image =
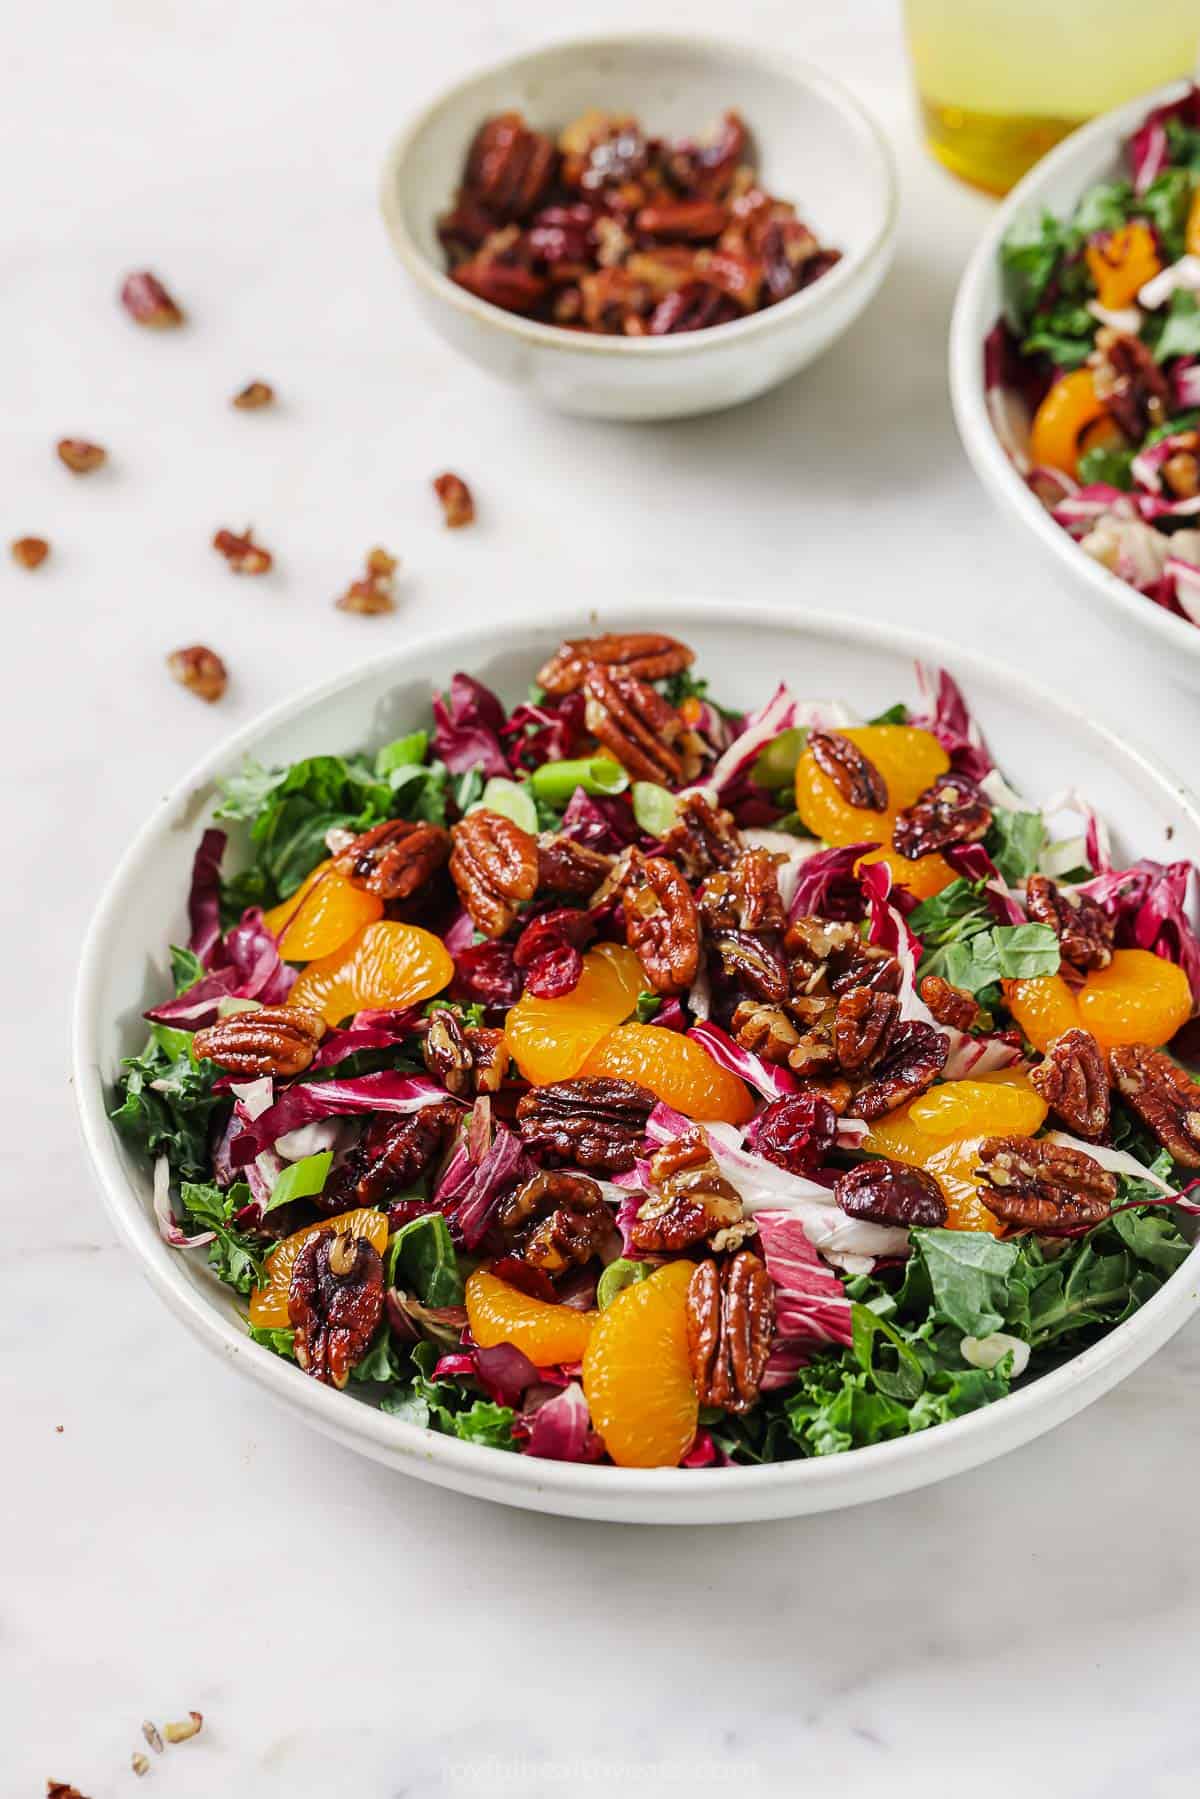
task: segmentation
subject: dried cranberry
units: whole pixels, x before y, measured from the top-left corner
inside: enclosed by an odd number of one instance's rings
[[[500,942],[485,942],[464,948],[457,956],[455,977],[451,992],[452,997],[463,1001],[480,1003],[486,1006],[510,1006],[521,996],[522,975],[515,965],[512,945]]]
[[[488,1265],[489,1271],[499,1279],[530,1297],[552,1303],[557,1301],[559,1297],[548,1275],[541,1269],[517,1256],[505,1255],[492,1260]]]
[[[810,1176],[817,1171],[833,1144],[836,1132],[836,1116],[829,1102],[821,1095],[796,1093],[772,1102],[760,1116],[754,1140],[754,1148],[770,1161],[794,1174]]]
[[[583,968],[582,957],[578,949],[567,943],[560,943],[547,949],[537,956],[528,969],[525,983],[526,991],[540,998],[558,998],[571,993],[579,983]]]
[[[582,950],[595,936],[595,926],[586,912],[568,907],[558,907],[535,918],[520,935],[514,948],[514,962],[518,968],[531,968],[550,951],[565,947]]]

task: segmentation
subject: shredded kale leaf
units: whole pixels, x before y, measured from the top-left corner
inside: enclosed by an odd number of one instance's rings
[[[117,1082],[118,1104],[111,1114],[113,1121],[139,1152],[152,1159],[166,1154],[175,1180],[203,1181],[211,1168],[209,1142],[217,1115],[232,1105],[228,1095],[212,1092],[219,1070],[211,1061],[196,1062],[191,1055],[191,1033],[156,1027],[143,1054],[122,1061],[123,1074]]]

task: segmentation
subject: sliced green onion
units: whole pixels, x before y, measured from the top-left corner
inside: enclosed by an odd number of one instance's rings
[[[630,790],[633,809],[636,821],[641,829],[649,835],[658,838],[665,836],[675,823],[677,814],[677,799],[669,790],[655,783],[635,780]]]
[[[762,750],[750,770],[750,778],[757,784],[772,791],[789,786],[794,779],[796,767],[806,744],[808,733],[806,729],[797,727],[784,730]]]
[[[264,1209],[264,1214],[292,1200],[317,1195],[322,1191],[333,1159],[333,1150],[325,1150],[301,1159],[285,1168],[278,1178]]]
[[[596,1290],[597,1309],[604,1311],[624,1288],[645,1279],[653,1271],[649,1263],[619,1258],[605,1268],[599,1279]]]
[[[502,777],[492,777],[487,782],[477,803],[478,807],[502,814],[527,832],[535,835],[539,827],[536,807],[530,795],[528,783],[521,783]]]
[[[613,760],[603,757],[589,757],[544,764],[531,773],[529,784],[538,800],[557,807],[565,807],[578,787],[590,795],[610,796],[623,792],[629,783],[625,770]]]

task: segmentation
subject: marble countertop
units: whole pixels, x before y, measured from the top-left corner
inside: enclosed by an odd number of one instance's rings
[[[937,629],[1092,698],[1096,710],[1179,762],[1195,744],[1195,703],[1050,583],[1025,544],[1009,540],[963,462],[949,415],[943,349],[954,283],[990,205],[937,171],[915,142],[896,14],[887,0],[813,4],[659,0],[655,22],[785,42],[847,79],[889,129],[901,160],[905,219],[892,279],[856,329],[816,368],[762,402],[720,417],[646,430],[576,422],[539,412],[464,366],[418,322],[375,213],[374,184],[386,139],[431,89],[481,60],[572,28],[644,24],[642,5],[449,0],[435,14],[373,0],[172,7],[159,0],[31,10],[10,50],[5,110],[10,156],[0,297],[4,535],[52,538],[53,560],[31,577],[3,558],[9,835],[6,970],[7,1228],[0,1239],[0,1339],[6,1454],[0,1489],[0,1788],[17,1799],[61,1778],[95,1799],[129,1793],[141,1719],[205,1713],[203,1735],[155,1760],[145,1790],[182,1799],[611,1791],[921,1795],[1052,1791],[1064,1799],[1191,1793],[1200,1756],[1191,1668],[1200,1607],[1194,1558],[1169,1546],[1200,1465],[1180,1404],[1200,1361],[1195,1324],[1117,1391],[1054,1435],[982,1471],[883,1505],[787,1524],[708,1532],[599,1527],[491,1508],[396,1477],[320,1439],[220,1368],[174,1324],[112,1237],[79,1146],[66,1072],[69,993],[81,932],[116,855],[153,801],[216,739],[296,688],[433,624],[618,592],[767,596]],[[159,339],[131,331],[113,300],[124,270],[159,269],[193,315],[188,332]],[[329,605],[374,541],[404,557],[402,604],[393,619],[348,618]],[[210,711],[167,681],[163,653],[195,639],[213,643],[232,668],[228,698]],[[207,545],[213,529],[250,520],[280,560],[264,583],[231,581]],[[444,533],[427,482],[444,466],[462,469],[480,497],[476,531]],[[85,483],[70,480],[51,453],[64,433],[107,443],[112,466]],[[277,412],[233,414],[227,396],[255,375],[279,388]]]

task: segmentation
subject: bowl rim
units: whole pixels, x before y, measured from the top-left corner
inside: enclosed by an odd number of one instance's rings
[[[730,347],[783,326],[800,315],[814,311],[852,285],[886,251],[899,225],[899,187],[895,156],[879,124],[858,99],[836,79],[805,60],[712,34],[687,35],[654,29],[558,37],[481,66],[441,90],[395,135],[385,156],[378,199],[391,242],[411,278],[435,298],[482,324],[544,349],[592,355],[666,357],[695,354],[715,342]],[[647,339],[593,335],[521,317],[483,300],[455,283],[427,257],[408,230],[399,194],[408,153],[433,116],[487,77],[513,70],[557,51],[600,52],[620,46],[687,51],[710,50],[728,59],[785,74],[829,101],[857,130],[874,152],[876,178],[883,189],[883,219],[864,246],[846,254],[810,287],[769,308],[709,330]]]
[[[982,368],[983,339],[991,325],[982,319],[985,294],[996,267],[1001,243],[1017,216],[1040,201],[1044,184],[1063,168],[1097,163],[1111,155],[1151,109],[1179,97],[1190,85],[1189,77],[1179,77],[1120,105],[1076,130],[1029,171],[1002,202],[975,247],[960,280],[951,319],[948,356],[952,408],[962,445],[981,483],[1000,507],[1017,514],[1070,574],[1087,582],[1097,594],[1170,650],[1200,658],[1200,627],[1165,610],[1091,557],[1051,517],[1006,455],[988,414]],[[1095,173],[1082,178],[1085,186],[1097,177]]]
[[[73,1006],[72,1074],[82,1133],[110,1219],[157,1293],[204,1345],[223,1359],[236,1359],[253,1380],[329,1435],[406,1472],[512,1503],[550,1511],[577,1509],[584,1515],[696,1523],[734,1516],[782,1516],[848,1505],[917,1487],[979,1464],[1048,1430],[1131,1372],[1200,1307],[1200,1244],[1146,1304],[1106,1336],[1022,1390],[979,1410],[914,1435],[828,1457],[724,1468],[634,1470],[509,1455],[410,1424],[299,1375],[294,1366],[247,1338],[242,1322],[226,1318],[188,1277],[185,1263],[162,1243],[146,1203],[126,1173],[106,1105],[109,1085],[100,1051],[100,986],[124,891],[161,835],[196,817],[196,801],[217,774],[253,748],[263,736],[368,679],[402,679],[416,657],[449,657],[483,643],[501,645],[517,629],[566,636],[586,622],[564,607],[550,616],[523,608],[481,633],[475,625],[422,634],[381,660],[377,656],[273,706],[218,742],[155,806],[120,858],[89,921],[80,960]],[[862,618],[709,598],[623,601],[602,611],[603,628],[631,625],[652,613],[668,626],[689,621],[814,636],[848,651],[861,646],[947,667],[1051,718],[1066,718],[1119,763],[1168,792],[1200,836],[1200,799],[1153,755],[1122,737],[1079,706],[995,660],[940,639]]]

